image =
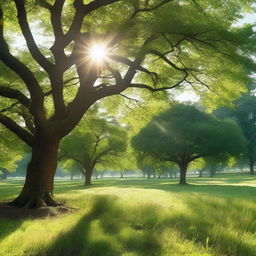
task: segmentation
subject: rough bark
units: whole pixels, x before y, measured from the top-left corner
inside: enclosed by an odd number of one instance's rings
[[[85,172],[85,185],[87,186],[91,185],[91,181],[92,173],[93,169],[91,169],[87,168]]]
[[[27,172],[24,186],[20,194],[11,204],[18,207],[33,208],[44,206],[57,206],[58,204],[53,198],[54,175],[55,175],[57,164],[57,155],[59,143],[59,140],[43,136],[39,138],[40,142],[32,148],[32,158],[27,168]]]
[[[188,165],[190,163],[186,162],[180,162],[178,163],[180,170],[180,179],[179,183],[180,185],[184,185],[188,184],[186,182],[186,176]]]

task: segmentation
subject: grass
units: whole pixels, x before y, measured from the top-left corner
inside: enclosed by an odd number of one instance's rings
[[[223,175],[216,178],[194,178],[189,180],[191,185],[187,186],[176,185],[175,181],[164,179],[109,179],[96,181],[92,187],[86,189],[80,181],[57,181],[55,191],[57,200],[64,201],[66,205],[76,209],[57,215],[45,215],[39,218],[33,219],[29,216],[12,219],[1,217],[1,207],[0,211],[0,256],[151,256],[256,256],[256,181],[254,177],[232,175],[232,176]],[[22,181],[10,180],[0,182],[0,200],[11,200],[22,187]]]

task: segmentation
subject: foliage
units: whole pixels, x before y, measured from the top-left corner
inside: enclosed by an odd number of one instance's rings
[[[250,84],[252,79],[250,75],[256,68],[251,56],[255,49],[255,38],[253,29],[250,25],[238,28],[233,26],[244,10],[252,8],[253,0],[220,0],[217,5],[215,0],[153,0],[149,1],[139,0],[108,0],[104,1],[62,0],[2,0],[0,8],[0,72],[5,74],[0,78],[0,97],[5,99],[0,103],[0,122],[33,149],[31,161],[27,169],[29,180],[19,196],[12,204],[19,206],[57,205],[52,197],[53,178],[56,171],[58,147],[61,139],[71,133],[92,105],[109,96],[120,95],[129,88],[133,91],[143,89],[153,92],[158,92],[186,86],[190,86],[199,93],[208,96],[205,92],[208,88],[223,99],[235,97]],[[89,54],[94,44],[104,44],[107,50],[105,58],[98,62]],[[25,39],[27,45],[19,50],[12,39],[14,31]],[[45,188],[39,190],[35,199],[35,187]],[[43,40],[37,39],[40,33],[45,35]],[[43,180],[44,176],[51,177]]]
[[[70,125],[62,125],[62,137],[72,130],[86,110],[96,101],[107,96],[118,94],[128,88],[132,88],[128,93],[134,95],[138,93],[136,89],[162,90],[164,86],[170,89],[177,86],[192,86],[198,93],[203,94],[208,86],[226,101],[228,97],[234,98],[250,81],[249,73],[255,68],[251,59],[246,57],[253,52],[254,41],[253,30],[249,25],[239,28],[232,26],[241,16],[241,11],[249,10],[252,2],[248,0],[227,2],[223,0],[217,6],[214,0],[202,1],[162,1],[158,0],[150,1],[130,1],[126,0],[97,3],[85,1],[20,1],[6,1],[2,0],[1,5],[3,10],[4,32],[1,36],[2,59],[1,67],[1,95],[5,100],[0,102],[4,112],[18,124],[26,119],[26,130],[34,135],[38,125],[34,121],[34,117],[39,118],[39,112],[45,114],[50,127],[52,123],[59,123],[64,113],[71,111],[73,116],[68,115],[69,119],[63,122]],[[72,51],[72,44],[81,33],[90,39],[110,40],[111,55],[106,66],[100,67],[92,63],[87,63],[84,67],[87,73],[91,67],[93,78],[91,89],[100,91],[91,95],[92,103],[87,98],[83,103],[77,100],[84,94],[82,90],[78,90],[77,85],[82,89],[83,84],[90,81],[83,75],[77,74],[82,57],[77,55],[75,46]],[[17,36],[23,35],[28,42],[27,49],[17,49],[12,38],[14,31]],[[28,140],[1,117],[1,122],[28,143],[32,144]],[[22,61],[22,68],[18,69],[10,62],[11,58],[18,64],[16,57]],[[31,24],[31,30],[35,38],[35,45],[29,33],[29,28],[25,22],[17,22],[24,20]],[[119,73],[126,73],[128,81],[122,79],[124,86],[117,86],[121,83]],[[31,80],[36,83],[37,93],[31,91]],[[23,71],[27,68],[32,72],[25,80]],[[35,110],[35,104],[27,104],[32,101],[38,103],[40,97],[40,109]],[[42,42],[37,41],[38,34],[46,34]],[[62,87],[63,97],[56,90],[58,83]],[[204,96],[213,98],[213,94],[209,92]],[[5,44],[5,39],[10,47],[11,53]],[[61,69],[61,73],[52,72]],[[11,86],[12,91],[5,90]],[[19,12],[18,19],[14,16]],[[78,69],[73,68],[75,63]],[[128,73],[132,74],[129,80]],[[26,94],[30,96],[25,99]],[[113,82],[117,85],[112,86]],[[66,106],[75,106],[71,108]]]
[[[78,127],[69,135],[64,139],[61,145],[61,150],[59,154],[59,158],[68,161],[72,160],[80,165],[80,170],[85,176],[86,172],[92,172],[94,168],[98,168],[101,164],[105,169],[110,165],[113,165],[116,156],[120,153],[124,152],[127,145],[127,141],[125,129],[118,124],[114,119],[111,121],[107,121],[102,118],[98,118],[93,115],[91,115],[86,118],[82,120]]]
[[[241,154],[240,158],[247,160],[248,164],[252,165],[252,175],[253,173],[253,166],[256,161],[256,115],[255,111],[256,107],[256,97],[252,95],[245,94],[238,99],[234,103],[233,109],[229,108],[225,108],[223,107],[216,110],[215,113],[216,116],[222,118],[230,118],[236,121],[241,128],[245,137],[247,139],[247,143],[246,150]]]
[[[14,172],[16,169],[17,163],[22,157],[24,153],[24,145],[19,141],[17,137],[12,134],[11,132],[6,129],[2,127],[0,127],[0,150],[1,154],[0,159],[0,167],[9,172]],[[1,175],[1,171],[0,169],[0,173]]]
[[[133,138],[132,143],[135,149],[151,156],[156,157],[164,161],[171,161],[176,163],[179,165],[180,169],[185,168],[185,172],[188,164],[196,159],[211,156],[220,156],[227,153],[236,155],[240,153],[244,147],[245,143],[245,140],[240,129],[235,123],[230,121],[218,120],[212,116],[198,110],[192,106],[179,104],[162,113],[157,116]]]

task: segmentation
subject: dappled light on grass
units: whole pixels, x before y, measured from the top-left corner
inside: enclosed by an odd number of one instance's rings
[[[238,185],[234,183],[230,186],[226,184],[216,186],[217,179],[212,179],[213,185],[199,185],[179,186],[167,180],[148,180],[138,179],[110,180],[97,181],[95,186],[86,189],[77,182],[60,181],[56,183],[57,200],[66,200],[66,205],[76,209],[68,213],[53,217],[47,216],[42,219],[31,220],[26,218],[12,221],[0,218],[1,233],[0,238],[1,256],[14,255],[25,256],[29,255],[34,256],[85,256],[116,256],[155,256],[217,256],[221,255],[232,256],[251,256],[256,255],[256,221],[255,187],[240,186],[249,180],[245,177]],[[10,182],[9,187],[14,186],[14,192],[17,188],[17,184]],[[200,182],[200,179],[190,179],[191,183]]]

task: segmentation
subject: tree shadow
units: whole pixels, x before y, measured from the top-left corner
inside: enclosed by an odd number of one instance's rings
[[[0,241],[4,239],[4,238],[12,233],[16,230],[19,229],[24,221],[29,220],[48,218],[54,218],[75,210],[75,209],[70,208],[62,206],[54,207],[44,207],[37,209],[33,209],[17,208],[9,205],[5,202],[0,202]]]
[[[93,197],[93,203],[91,209],[81,217],[72,229],[66,232],[59,234],[56,240],[41,254],[37,254],[37,256],[46,255],[63,256],[61,255],[70,256],[116,256],[120,255],[124,252],[134,252],[142,256],[156,256],[160,255],[160,241],[150,233],[150,228],[140,223],[129,222],[131,212],[121,207],[118,202],[118,197],[97,195]],[[151,209],[151,213],[157,209]]]

